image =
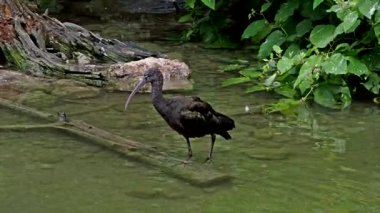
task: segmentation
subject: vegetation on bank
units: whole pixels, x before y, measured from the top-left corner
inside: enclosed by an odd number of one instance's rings
[[[225,80],[223,84],[226,86],[243,84],[247,86],[247,93],[263,91],[272,91],[284,97],[279,102],[273,105],[272,110],[283,110],[306,101],[313,101],[323,106],[338,109],[343,109],[349,107],[354,97],[374,98],[380,94],[380,4],[378,0],[354,0],[350,1],[338,0],[321,0],[305,1],[301,0],[273,1],[252,1],[247,5],[245,1],[209,0],[186,0],[189,13],[181,17],[179,21],[192,23],[192,27],[185,32],[183,36],[185,40],[201,40],[210,47],[223,48],[235,47],[239,43],[256,50],[251,54],[256,54],[262,63],[251,65],[244,63],[232,64],[222,70],[227,71],[236,71],[240,76]],[[246,11],[243,15],[247,18],[239,20],[233,13],[242,13]],[[233,11],[235,7],[240,7],[240,12]],[[236,34],[240,37],[238,40]]]

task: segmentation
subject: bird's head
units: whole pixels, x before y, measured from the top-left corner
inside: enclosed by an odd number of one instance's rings
[[[152,83],[156,81],[162,81],[163,79],[162,73],[158,70],[160,69],[154,68],[150,68],[152,69],[149,69],[144,73],[142,81],[144,81],[144,84],[148,83]]]
[[[160,82],[162,85],[163,79],[162,73],[161,73],[158,68],[151,68],[146,71],[145,72],[142,79],[135,87],[129,96],[125,104],[125,112],[127,109],[128,105],[134,94],[138,92],[145,84],[149,83],[153,84],[155,82]]]

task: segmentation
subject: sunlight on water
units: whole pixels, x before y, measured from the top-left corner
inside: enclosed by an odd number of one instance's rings
[[[300,118],[286,118],[280,115],[266,115],[245,112],[245,106],[254,106],[273,101],[265,95],[244,95],[241,88],[220,88],[220,81],[232,74],[217,74],[216,70],[221,61],[236,53],[235,58],[242,57],[241,53],[204,50],[191,48],[180,50],[193,71],[194,90],[185,94],[199,96],[212,104],[214,108],[234,118],[237,128],[231,132],[233,139],[228,142],[217,136],[213,164],[208,166],[235,176],[232,184],[209,188],[197,188],[166,175],[161,172],[127,160],[116,154],[81,140],[54,132],[32,132],[28,133],[0,132],[0,212],[179,212],[265,212],[380,212],[380,108],[369,104],[356,103],[347,111],[332,111],[315,107]],[[184,160],[187,152],[185,140],[167,126],[151,105],[149,94],[135,95],[127,114],[123,110],[126,93],[104,93],[99,97],[75,102],[61,98],[59,104],[42,109],[54,113],[64,110],[70,118],[79,119],[124,137],[163,148],[173,156]],[[203,161],[209,148],[210,137],[192,140],[195,164]],[[0,108],[1,125],[37,122]],[[95,110],[106,105],[102,111]]]

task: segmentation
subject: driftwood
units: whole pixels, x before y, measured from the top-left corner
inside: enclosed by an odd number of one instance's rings
[[[115,39],[106,39],[75,24],[71,23],[62,23],[56,19],[50,17],[46,14],[40,15],[31,11],[17,0],[0,0],[0,64],[8,63],[25,72],[38,76],[43,76],[47,75],[65,78],[73,78],[87,83],[93,85],[101,86],[107,83],[107,77],[103,75],[110,63],[133,61],[149,57],[163,57],[158,53],[154,53],[143,49],[131,42],[125,43]]]
[[[21,105],[0,98],[0,107],[5,107],[14,111],[44,120],[48,123],[47,124],[25,125],[14,125],[0,126],[0,131],[34,131],[40,129],[53,129],[65,132],[72,135],[105,147],[122,154],[128,158],[160,169],[166,173],[196,186],[211,186],[227,182],[231,180],[231,176],[219,172],[209,167],[210,166],[196,164],[185,166],[181,165],[181,160],[169,156],[160,149],[124,138],[95,127],[82,121],[76,120],[71,120],[67,122],[58,121],[58,117],[47,113],[43,112]]]

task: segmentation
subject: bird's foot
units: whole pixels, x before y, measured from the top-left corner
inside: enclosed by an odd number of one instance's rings
[[[193,164],[192,163],[192,162],[191,158],[188,158],[188,159],[181,161],[178,163],[172,166],[184,165],[182,166],[184,166]]]
[[[187,165],[192,164],[192,160],[190,159],[189,159],[182,161],[183,166],[184,165]]]
[[[208,156],[203,163],[205,164],[206,163],[212,163],[212,158],[209,156]]]
[[[183,166],[184,165],[192,164],[192,155],[189,155],[187,159],[183,161],[182,162]]]

